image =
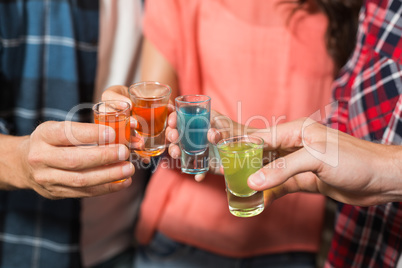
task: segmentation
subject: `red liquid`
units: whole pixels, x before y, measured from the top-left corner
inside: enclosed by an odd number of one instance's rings
[[[95,114],[94,119],[95,123],[97,124],[106,125],[112,127],[115,131],[116,135],[116,139],[112,142],[104,144],[128,144],[130,139],[130,130],[129,117],[125,115],[101,115]]]
[[[135,104],[132,111],[134,116],[138,123],[136,130],[139,134],[147,136],[155,136],[160,134],[164,130],[168,112],[167,105],[165,104],[159,104],[154,101],[148,101],[144,100]]]

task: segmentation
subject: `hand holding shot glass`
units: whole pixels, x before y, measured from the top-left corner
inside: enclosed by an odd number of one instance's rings
[[[263,192],[256,191],[250,188],[247,183],[248,177],[260,169],[262,166],[263,146],[264,142],[261,138],[249,135],[243,135],[224,139],[218,142],[217,146],[224,172],[229,210],[234,215],[240,217],[249,217],[259,215],[264,209],[264,196]]]
[[[177,116],[177,127],[179,134],[179,144],[181,151],[181,169],[183,173],[192,174],[199,174],[207,172],[209,169],[209,143],[207,137],[207,133],[210,127],[210,113],[211,101],[210,97],[203,95],[186,95],[184,96],[180,96],[175,99],[175,103]]]
[[[133,104],[132,113],[137,122],[137,126],[134,131],[137,138],[140,138],[143,142],[143,146],[133,150],[139,155],[143,157],[149,157],[161,155],[165,150],[166,145],[165,136],[165,129],[167,124],[168,104],[171,93],[171,88],[167,85],[156,82],[139,82],[129,87],[128,91]]]

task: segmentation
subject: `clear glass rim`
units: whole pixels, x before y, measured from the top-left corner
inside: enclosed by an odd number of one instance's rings
[[[131,85],[128,89],[129,96],[137,99],[146,100],[150,100],[155,101],[165,99],[166,97],[170,97],[172,90],[170,86],[169,85],[154,81],[141,81],[143,82],[138,82]],[[136,87],[140,86],[144,86],[145,85],[157,85],[165,88],[169,90],[164,94],[160,96],[156,97],[141,97],[134,94],[132,94],[130,89]]]
[[[94,113],[99,114],[124,114],[130,111],[130,105],[127,101],[117,100],[106,100],[97,103],[93,105],[92,109]],[[118,104],[124,103],[127,107],[119,111],[111,112],[101,112],[96,109],[97,106],[104,104],[110,104],[118,102],[116,103],[120,103]]]
[[[200,94],[196,94],[192,95],[184,95],[176,97],[175,100],[176,103],[184,103],[195,104],[204,103],[209,101],[212,99],[209,96]],[[182,99],[187,97],[201,97],[205,99],[198,101],[188,101],[182,100]]]
[[[244,153],[245,151],[234,151],[222,149],[222,146],[231,142],[235,141],[235,140],[239,141],[244,140],[254,144],[258,148],[263,148],[264,142],[264,140],[260,137],[253,135],[236,135],[238,136],[234,136],[220,140],[216,145],[218,149],[218,150],[235,154],[240,153]],[[252,148],[247,150],[246,151],[251,150],[256,148]],[[250,139],[254,139],[253,141]]]

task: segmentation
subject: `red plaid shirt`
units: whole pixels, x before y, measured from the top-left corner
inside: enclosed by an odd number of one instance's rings
[[[334,97],[338,104],[329,120],[331,126],[361,139],[381,142],[387,144],[402,144],[402,0],[367,0],[360,14],[360,21],[355,51],[348,62],[341,71],[341,74],[334,84]],[[402,203],[390,203],[382,205],[369,207],[361,207],[339,204],[336,226],[327,262],[325,267],[396,267],[402,248]]]

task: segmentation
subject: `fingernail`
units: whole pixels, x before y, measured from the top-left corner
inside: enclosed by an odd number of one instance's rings
[[[122,168],[122,170],[123,176],[128,177],[126,176],[131,176],[133,172],[134,167],[132,163],[127,163],[129,164],[125,164]]]
[[[124,145],[119,145],[118,152],[118,153],[119,160],[126,160],[128,158],[127,153],[127,147]]]
[[[249,178],[252,183],[257,186],[262,186],[265,182],[266,179],[263,173],[264,172],[258,171],[257,172],[250,176],[250,178]]]
[[[136,119],[132,117],[130,117],[130,128],[132,128],[136,129],[138,125],[138,123]]]
[[[180,158],[179,157],[179,155],[177,153],[173,152],[172,153],[171,157],[174,159]]]
[[[203,176],[198,174],[196,175],[195,176],[195,181],[200,182],[203,178]]]

